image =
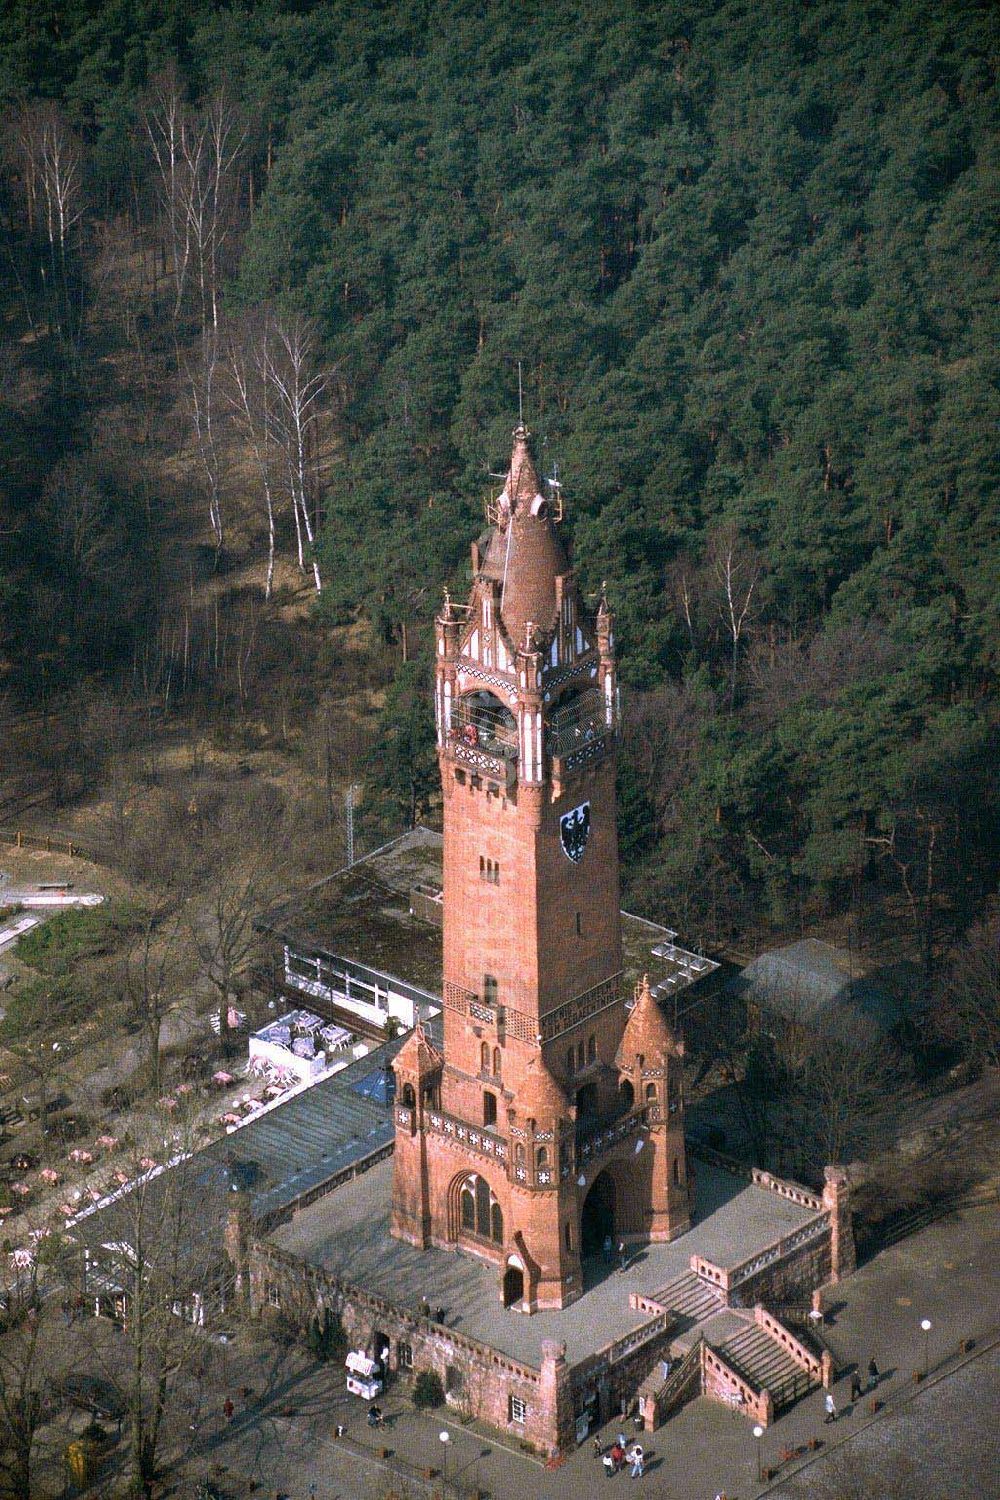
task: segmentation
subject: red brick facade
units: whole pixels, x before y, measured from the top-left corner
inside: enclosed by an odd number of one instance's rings
[[[595,616],[586,608],[555,527],[558,495],[547,495],[534,466],[526,430],[515,429],[510,471],[490,519],[495,522],[485,547],[473,546],[474,586],[467,606],[446,603],[437,622],[436,720],[444,802],[444,1052],[441,1056],[418,1030],[397,1057],[396,1147],[392,1229],[396,1236],[422,1247],[463,1248],[496,1265],[500,1299],[525,1311],[564,1306],[582,1293],[581,1257],[609,1235],[616,1240],[670,1239],[689,1225],[680,1051],[646,986],[628,1019],[623,991],[614,785],[617,696],[612,616],[603,598]]]

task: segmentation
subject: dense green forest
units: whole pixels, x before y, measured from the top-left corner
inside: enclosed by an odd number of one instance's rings
[[[615,3],[211,4],[192,0],[14,1],[0,20],[0,89],[7,117],[0,274],[3,308],[0,652],[11,704],[91,680],[131,680],[178,581],[163,533],[179,484],[168,462],[172,441],[197,449],[203,474],[202,561],[219,569],[232,546],[222,521],[240,477],[220,478],[204,413],[220,348],[231,372],[250,333],[277,390],[273,431],[291,431],[287,371],[300,372],[307,432],[273,494],[279,550],[299,535],[315,630],[362,620],[400,667],[388,694],[370,799],[389,823],[427,810],[434,792],[425,642],[441,584],[466,587],[468,545],[507,452],[522,362],[525,408],[546,472],[562,475],[574,561],[588,590],[608,579],[628,687],[621,767],[622,838],[629,898],[707,943],[848,913],[866,942],[900,931],[927,971],[997,889],[1000,824],[997,683],[1000,643],[1000,312],[998,266],[1000,17],[992,3]],[[177,221],[184,152],[163,163],[177,121],[218,171],[187,163],[201,195]],[[58,133],[79,173],[63,223],[52,144]],[[263,428],[230,399],[225,423],[249,453]]]

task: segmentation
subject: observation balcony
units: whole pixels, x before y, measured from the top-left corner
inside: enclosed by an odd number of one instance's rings
[[[583,765],[601,759],[613,743],[614,726],[607,723],[605,705],[599,693],[592,688],[575,697],[561,708],[557,707],[546,720],[545,749],[551,761],[553,778],[560,781]]]
[[[448,750],[456,760],[473,770],[509,785],[516,779],[518,755],[518,730],[514,717],[492,694],[478,693],[462,697],[453,707],[447,737]]]

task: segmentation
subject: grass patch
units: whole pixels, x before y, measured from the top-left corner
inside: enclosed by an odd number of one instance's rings
[[[133,909],[125,905],[67,909],[58,912],[18,939],[15,950],[18,959],[47,977],[57,979],[65,976],[80,963],[113,952],[123,938],[135,928],[137,917]]]

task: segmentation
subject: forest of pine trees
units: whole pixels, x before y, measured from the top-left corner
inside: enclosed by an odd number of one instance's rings
[[[369,799],[387,822],[434,812],[426,649],[441,585],[466,589],[468,546],[508,449],[522,361],[525,409],[546,474],[559,465],[575,562],[587,591],[606,580],[619,623],[626,705],[619,797],[628,897],[707,943],[850,912],[874,942],[887,918],[930,976],[941,952],[981,915],[998,879],[998,651],[1000,647],[1000,312],[998,264],[1000,18],[991,3],[697,0],[528,4],[163,0],[13,0],[0,18],[3,155],[0,182],[0,711],[74,692],[82,682],[165,684],[147,649],[186,586],[176,564],[179,515],[208,574],[249,548],[262,610],[271,600],[275,555],[311,594],[314,630],[358,624],[395,667]]]

